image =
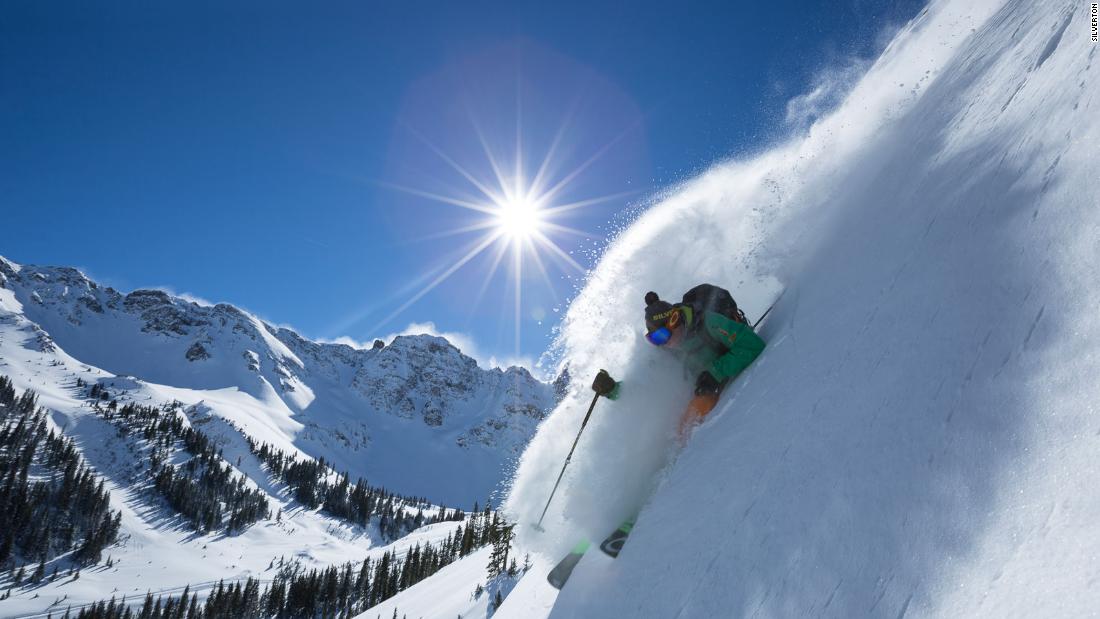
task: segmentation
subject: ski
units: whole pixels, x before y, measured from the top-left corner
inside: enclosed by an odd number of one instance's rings
[[[587,540],[582,540],[549,572],[547,579],[550,584],[559,590],[565,585],[574,569],[592,544]],[[624,522],[603,540],[599,546],[602,552],[613,558],[618,556],[634,525],[633,519]]]
[[[630,533],[634,525],[633,519],[625,521],[600,544],[600,548],[604,553],[613,558],[618,556]]]
[[[565,585],[574,569],[581,559],[591,544],[586,540],[581,540],[551,571],[547,577],[548,582],[554,587],[559,590]]]

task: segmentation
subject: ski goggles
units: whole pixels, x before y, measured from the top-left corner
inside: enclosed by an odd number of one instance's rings
[[[668,327],[661,327],[657,329],[646,333],[646,339],[651,343],[657,346],[662,346],[668,343],[672,334]]]

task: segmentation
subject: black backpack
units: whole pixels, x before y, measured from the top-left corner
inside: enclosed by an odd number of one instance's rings
[[[718,313],[741,323],[749,324],[744,314],[738,307],[730,292],[720,287],[709,284],[699,284],[688,291],[683,295],[682,304],[692,307],[695,317],[701,318],[704,311],[710,311]]]

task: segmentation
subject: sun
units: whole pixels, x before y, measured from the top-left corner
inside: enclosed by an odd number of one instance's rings
[[[434,153],[468,183],[476,192],[473,197],[440,194],[389,183],[380,183],[392,189],[471,211],[476,217],[469,223],[428,238],[435,238],[459,234],[479,233],[462,255],[450,260],[449,265],[437,272],[414,294],[382,320],[379,324],[387,323],[476,258],[484,253],[491,255],[481,288],[473,294],[471,305],[475,306],[480,302],[496,272],[503,264],[509,267],[514,295],[512,307],[516,354],[520,351],[522,290],[525,274],[533,272],[540,276],[553,297],[557,297],[548,267],[553,265],[564,271],[585,274],[585,268],[560,246],[557,237],[564,235],[587,239],[599,236],[562,224],[561,219],[579,210],[634,195],[634,190],[569,202],[561,200],[573,182],[615,142],[599,149],[579,166],[564,173],[553,173],[561,168],[554,157],[565,131],[562,127],[537,168],[525,166],[521,138],[516,136],[516,149],[508,163],[495,157],[485,136],[478,131],[483,156],[491,172],[489,176],[479,176],[421,135],[415,134]],[[529,176],[527,170],[536,172]]]
[[[542,210],[538,201],[525,196],[518,198],[507,198],[495,203],[494,219],[497,230],[506,238],[514,242],[526,241],[541,233],[543,227]]]

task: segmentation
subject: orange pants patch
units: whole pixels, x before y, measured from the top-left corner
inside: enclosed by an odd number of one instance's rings
[[[682,417],[679,426],[679,436],[682,442],[687,436],[692,427],[703,420],[708,413],[715,407],[718,401],[718,394],[710,394],[693,397]]]

